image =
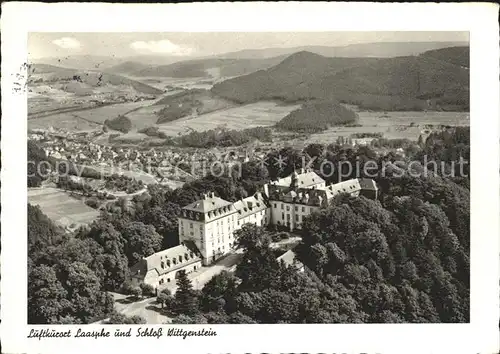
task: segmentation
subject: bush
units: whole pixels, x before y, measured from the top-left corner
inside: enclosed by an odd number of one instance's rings
[[[155,290],[153,286],[149,284],[143,283],[141,283],[140,286],[142,293],[143,296],[152,296],[156,295],[155,292]]]
[[[97,209],[99,206],[99,202],[96,197],[90,197],[92,198],[88,198],[85,202],[85,204],[92,208]]]
[[[142,295],[142,289],[139,287],[133,287],[131,290],[131,295],[135,297],[137,299],[139,299]]]

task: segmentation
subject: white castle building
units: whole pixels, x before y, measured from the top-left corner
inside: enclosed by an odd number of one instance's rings
[[[291,231],[301,228],[304,217],[327,206],[334,197],[342,193],[348,193],[354,196],[363,195],[370,198],[377,198],[378,188],[372,179],[354,179],[327,186],[325,181],[314,172],[301,170],[300,173],[295,172],[289,176],[264,185],[263,192],[258,192],[254,195],[232,203],[210,193],[205,195],[201,199],[182,208],[181,214],[178,218],[179,236],[180,245],[157,253],[144,259],[131,268],[132,278],[136,283],[145,282],[157,289],[163,285],[172,282],[178,270],[193,271],[203,265],[209,265],[233,250],[235,241],[234,232],[247,223],[263,226],[271,224],[285,227]]]
[[[252,223],[258,226],[263,226],[271,224],[286,227],[291,231],[301,228],[303,218],[320,209],[327,207],[332,198],[341,193],[348,193],[355,196],[362,194],[371,198],[376,198],[378,190],[374,181],[370,179],[354,179],[326,186],[326,182],[314,172],[301,170],[300,173],[295,172],[290,176],[273,181],[265,185],[263,193],[258,192],[254,195],[233,203],[223,200],[212,193],[204,195],[202,199],[184,207],[179,218],[179,239],[182,244],[193,244],[200,253],[204,265],[208,265],[232,250],[235,242],[234,232],[247,223]]]

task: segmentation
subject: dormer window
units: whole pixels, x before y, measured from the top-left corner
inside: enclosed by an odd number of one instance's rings
[[[184,257],[187,262],[189,258],[188,259],[188,255],[189,254],[185,253]]]
[[[180,264],[182,261],[182,255],[178,256],[179,260]]]
[[[190,257],[193,258],[194,258],[194,254],[192,253],[190,253]]]
[[[174,265],[178,264],[177,263],[177,261],[174,257],[173,260],[172,260]]]
[[[161,262],[161,268],[164,269],[165,267],[165,263],[163,262]]]
[[[168,260],[166,261],[167,267],[170,267],[171,263],[170,260]]]

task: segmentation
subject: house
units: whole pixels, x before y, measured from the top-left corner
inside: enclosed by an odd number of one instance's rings
[[[131,274],[131,280],[132,284],[137,285],[141,283],[149,284],[156,290],[160,289],[170,283],[174,283],[179,271],[183,269],[187,273],[195,271],[201,267],[201,258],[195,247],[186,245],[184,242],[179,245],[153,254],[153,255],[146,257],[130,268]]]
[[[279,257],[277,259],[278,262],[283,262],[286,267],[294,266],[299,272],[303,272],[304,270],[304,266],[301,262],[297,260],[295,252],[293,250],[289,250]]]

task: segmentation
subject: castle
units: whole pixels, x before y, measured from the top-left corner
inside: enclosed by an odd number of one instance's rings
[[[329,185],[314,171],[301,170],[286,177],[273,181],[263,186],[263,192],[258,192],[254,195],[232,203],[217,196],[213,193],[205,194],[201,199],[182,208],[178,221],[180,245],[145,258],[131,269],[134,278],[151,284],[156,288],[175,279],[175,273],[179,270],[193,271],[202,264],[206,266],[232,251],[235,243],[234,232],[247,223],[252,223],[258,226],[273,225],[285,227],[291,231],[299,229],[304,218],[315,211],[325,208],[336,195],[348,193],[354,196],[363,195],[370,198],[377,198],[378,189],[375,182],[371,179],[360,178]]]

